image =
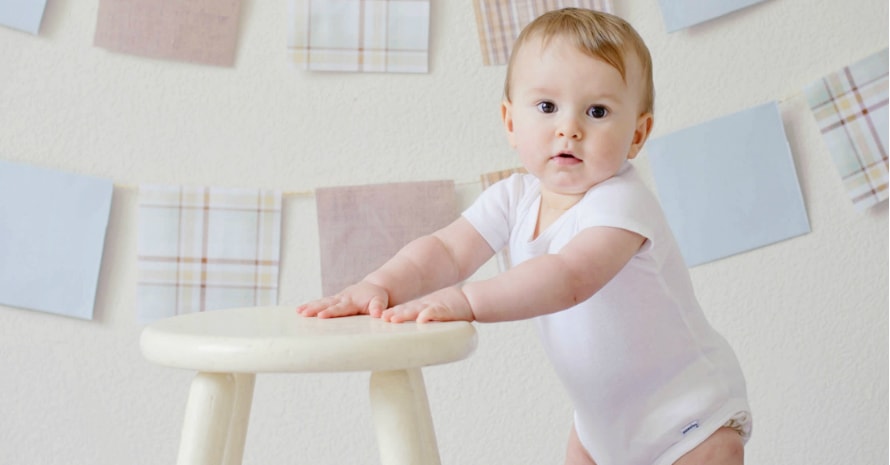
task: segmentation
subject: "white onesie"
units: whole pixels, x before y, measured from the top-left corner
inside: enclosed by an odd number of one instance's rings
[[[508,245],[514,266],[540,255],[559,252],[580,230],[598,225],[626,229],[646,237],[645,243],[627,265],[605,286],[589,299],[569,309],[535,318],[543,345],[575,408],[575,427],[581,442],[598,465],[669,465],[702,442],[720,427],[731,423],[747,441],[752,428],[744,378],[734,353],[724,338],[709,325],[696,299],[685,264],[658,203],[630,163],[626,163],[614,177],[593,187],[578,203],[532,241],[540,202],[539,180],[530,175],[514,175],[490,187],[463,214],[496,252]]]

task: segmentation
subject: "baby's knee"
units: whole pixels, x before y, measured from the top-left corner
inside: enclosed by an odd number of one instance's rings
[[[590,456],[579,440],[575,428],[573,427],[570,434],[565,463],[565,465],[597,465]]]
[[[744,453],[744,442],[742,437],[737,430],[729,427],[721,427],[714,435],[720,435],[721,448],[724,452],[726,458],[730,460],[726,463],[743,463]]]

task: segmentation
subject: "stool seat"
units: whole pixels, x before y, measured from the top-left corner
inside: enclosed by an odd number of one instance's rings
[[[330,319],[306,318],[296,313],[295,307],[255,307],[212,311],[177,316],[152,323],[141,332],[140,345],[144,357],[149,361],[164,366],[198,371],[192,382],[184,419],[177,462],[181,465],[235,465],[241,463],[248,424],[256,373],[307,373],[361,371],[371,371],[370,397],[381,460],[384,465],[439,465],[440,461],[421,368],[460,360],[470,355],[476,346],[476,333],[472,324],[465,322],[392,324],[365,315]]]
[[[365,315],[330,319],[306,318],[297,314],[294,307],[255,307],[196,313],[161,320],[145,328],[141,336],[141,350],[146,359],[159,365],[209,372],[252,373],[286,372],[291,373],[360,371],[384,371],[436,365],[466,358],[476,347],[476,335],[473,326],[465,321],[427,324],[406,323],[392,324]]]

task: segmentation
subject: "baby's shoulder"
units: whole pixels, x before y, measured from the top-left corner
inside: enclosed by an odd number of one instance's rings
[[[515,173],[505,178],[498,181],[483,191],[482,195],[510,205],[517,205],[521,203],[524,198],[535,195],[539,192],[540,184],[537,178],[530,174],[522,172],[523,173]]]
[[[591,203],[600,203],[605,202],[614,205],[626,207],[628,203],[633,204],[641,203],[650,204],[654,199],[652,192],[643,181],[632,165],[627,164],[614,176],[590,188],[584,197],[584,201]]]

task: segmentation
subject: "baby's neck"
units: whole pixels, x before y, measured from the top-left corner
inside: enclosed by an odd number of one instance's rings
[[[584,194],[569,194],[571,195],[553,193],[546,191],[542,191],[536,227],[533,238],[537,238],[541,232],[547,229],[551,225],[564,213],[570,209],[582,199]]]
[[[545,191],[541,195],[541,210],[547,209],[555,212],[559,211],[563,212],[568,210],[576,204],[583,198],[584,194],[570,194],[572,195],[549,193]]]

